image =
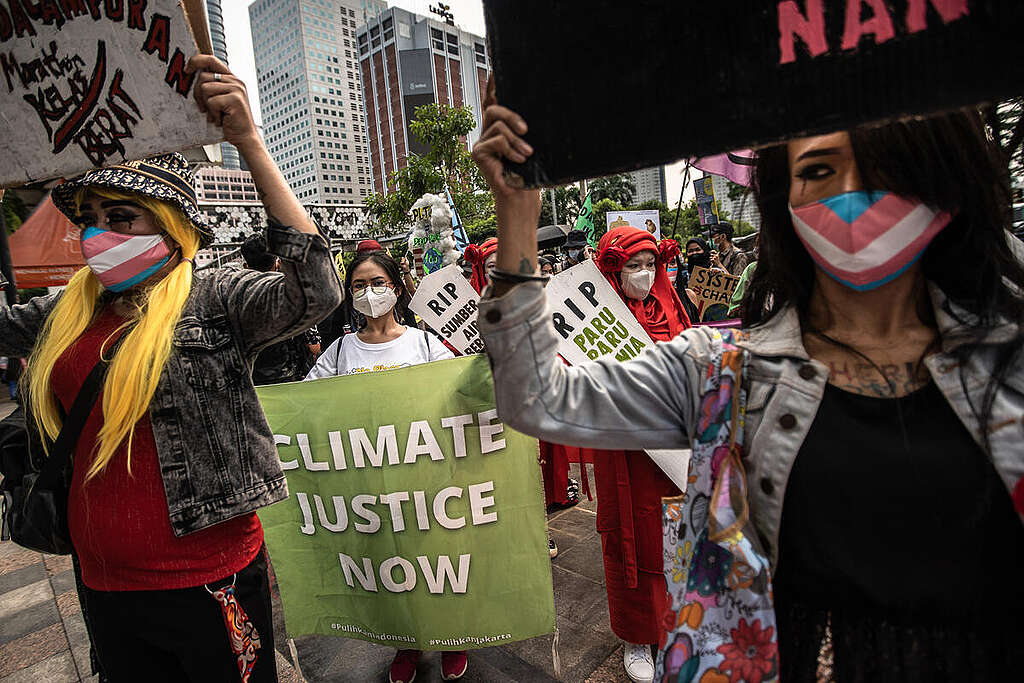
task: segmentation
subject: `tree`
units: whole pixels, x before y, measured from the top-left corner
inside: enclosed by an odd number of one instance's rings
[[[573,225],[582,205],[579,196],[579,187],[574,184],[554,188],[555,204],[557,211],[557,223]],[[544,189],[542,193],[542,205],[539,226],[550,225],[555,222],[551,206],[551,189]]]
[[[29,212],[22,199],[14,190],[5,190],[2,202],[2,208],[6,227],[8,234],[13,234],[21,225],[27,217]]]
[[[592,181],[589,185],[593,203],[606,198],[625,206],[633,203],[636,189],[632,176],[625,174],[602,177]]]
[[[443,194],[446,187],[451,192],[452,200],[463,223],[468,225],[493,215],[493,199],[479,170],[466,147],[464,139],[475,127],[475,117],[470,107],[443,107],[436,104],[427,104],[416,109],[410,132],[421,142],[430,147],[430,151],[422,155],[412,153],[407,156],[407,166],[388,175],[389,193],[371,195],[366,202],[368,211],[384,228],[392,229],[408,224],[410,207],[425,193]]]

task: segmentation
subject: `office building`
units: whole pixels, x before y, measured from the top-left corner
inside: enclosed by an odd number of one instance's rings
[[[668,204],[665,173],[665,166],[656,167],[634,171],[629,174],[632,178],[635,186],[634,199],[634,205],[645,201],[654,200]]]
[[[431,103],[453,106],[470,105],[478,123],[465,142],[471,146],[481,133],[482,107],[490,65],[485,39],[456,27],[450,15],[443,21],[421,16],[399,8],[391,8],[374,16],[368,15],[366,25],[358,31],[358,50],[363,89],[366,99],[366,117],[375,192],[386,192],[388,175],[406,166],[408,153],[426,153],[426,147],[412,136],[410,129],[416,107]]]
[[[194,185],[198,202],[211,204],[234,203],[260,203],[257,189],[248,171],[223,168],[212,166],[205,166],[196,171]]]
[[[720,209],[725,210],[728,214],[727,220],[736,227],[736,223],[741,220],[752,225],[755,229],[760,230],[761,217],[752,193],[747,192],[735,199],[729,199],[729,181],[724,177],[716,175],[711,175],[715,197],[719,204]]]
[[[228,61],[221,0],[206,0],[209,28],[214,55],[227,65]],[[235,170],[240,169],[240,158],[237,149],[228,142],[221,143],[222,167]]]
[[[356,32],[364,16],[385,10],[386,4],[380,0],[258,0],[249,6],[249,11],[266,145],[290,185],[304,204],[337,205],[362,204],[372,189],[371,175],[356,51]]]

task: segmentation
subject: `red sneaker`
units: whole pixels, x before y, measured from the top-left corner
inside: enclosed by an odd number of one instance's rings
[[[455,680],[461,678],[465,673],[468,667],[468,661],[466,651],[446,651],[442,653],[442,676],[443,680]]]
[[[389,670],[389,679],[390,683],[411,683],[415,680],[416,674],[416,668],[422,652],[418,650],[402,649],[397,651]]]

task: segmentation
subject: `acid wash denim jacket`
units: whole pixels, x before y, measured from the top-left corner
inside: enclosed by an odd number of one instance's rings
[[[638,358],[627,362],[605,359],[570,368],[556,360],[557,340],[540,283],[523,283],[499,298],[483,298],[479,308],[479,326],[492,362],[499,418],[513,429],[556,443],[607,449],[662,449],[688,447],[700,413],[699,387],[712,359],[711,332],[706,328],[690,328],[671,341],[648,347]],[[749,330],[736,344],[748,351],[747,401],[743,443],[749,508],[763,550],[776,567],[781,514],[790,470],[820,405],[828,377],[827,366],[810,358],[803,346],[797,310],[788,307],[763,325]],[[936,286],[928,286],[941,338],[941,350],[924,359],[932,379],[980,446],[983,439],[971,405],[981,408],[998,347],[1017,338],[1016,324],[1003,324],[992,329],[962,368],[950,352],[974,337],[957,319],[968,320],[969,315],[953,306]],[[1024,516],[1024,362],[1017,363],[996,395],[988,428],[993,463],[1012,496],[1018,513]]]
[[[252,363],[259,350],[280,339],[301,334],[336,308],[344,298],[329,249],[323,238],[271,223],[267,231],[269,251],[281,259],[281,273],[218,269],[198,272],[174,334],[171,354],[164,369],[149,408],[172,529],[178,537],[288,498],[288,492],[271,431],[260,406],[251,378]],[[61,296],[58,292],[15,307],[0,306],[0,355],[28,356],[46,319]]]

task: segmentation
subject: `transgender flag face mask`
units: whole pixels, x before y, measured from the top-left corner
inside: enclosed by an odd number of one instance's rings
[[[918,259],[931,241],[953,219],[950,213],[933,209],[916,200],[902,197],[883,191],[855,191],[837,195],[799,207],[789,207],[796,233],[815,262],[834,279],[857,291],[867,291],[878,287],[896,278]]]
[[[128,235],[96,227],[85,227],[81,236],[81,251],[87,264],[105,288],[114,292],[122,292],[149,278],[168,262],[171,252],[162,235]]]

